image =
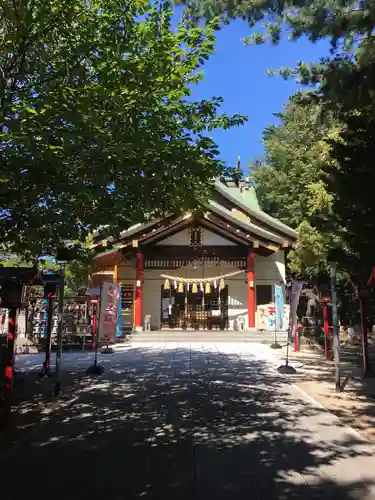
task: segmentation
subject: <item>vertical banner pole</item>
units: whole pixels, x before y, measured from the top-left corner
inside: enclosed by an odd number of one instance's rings
[[[119,291],[118,308],[117,313],[116,332],[116,336],[118,339],[122,337],[122,289],[121,285],[119,285]]]
[[[103,287],[101,284],[100,289],[100,293],[99,300],[97,308],[97,319],[96,332],[95,339],[94,360],[94,370],[99,368],[98,367],[97,363],[98,359],[98,353],[100,340],[99,338],[100,332],[100,328],[101,308],[103,291]]]
[[[285,363],[278,368],[279,373],[286,374],[295,374],[296,372],[295,368],[289,365],[289,346],[290,340],[289,336],[294,333],[294,341],[296,341],[297,331],[297,310],[300,296],[302,291],[303,281],[293,280],[290,301],[290,310],[289,321],[288,338]]]
[[[52,327],[53,319],[53,300],[55,297],[51,292],[48,296],[47,309],[46,333],[45,339],[46,343],[45,350],[45,361],[43,362],[43,366],[39,376],[43,376],[45,375],[50,376],[51,374],[50,368],[51,352]]]
[[[58,316],[58,326],[57,341],[56,364],[56,378],[54,394],[57,398],[61,391],[61,362],[63,339],[63,331],[64,309],[65,268],[66,264],[65,262],[60,262],[60,276],[59,293]]]
[[[336,270],[337,266],[336,263],[331,263],[331,284],[332,306],[332,322],[333,330],[334,352],[335,374],[335,386],[336,392],[341,392],[340,371],[340,342],[338,320],[338,305],[337,301],[336,278]]]
[[[98,298],[98,303],[93,305],[95,308],[95,313],[93,319],[96,318],[95,325],[95,329],[93,321],[93,329],[92,336],[93,334],[94,352],[94,361],[92,365],[86,370],[86,373],[92,375],[101,375],[104,371],[104,367],[98,364],[98,353],[100,340],[101,328],[102,309],[107,307],[107,303],[108,297],[103,295],[107,292],[103,288],[103,284],[100,285],[100,294]]]
[[[328,305],[324,304],[323,308],[324,328],[324,335],[325,355],[325,359],[329,361],[329,350],[328,346],[329,336],[329,322]]]
[[[363,376],[368,375],[369,369],[369,359],[368,342],[367,325],[367,321],[364,303],[364,299],[360,292],[359,296],[360,310],[361,319],[362,339],[362,360]]]
[[[144,271],[144,255],[140,250],[136,255],[136,278],[135,301],[135,314],[134,312],[135,320],[135,331],[141,331],[143,323],[142,318],[143,287]]]
[[[98,307],[97,302],[93,302],[92,305],[92,321],[91,326],[92,330],[92,351],[95,351],[96,340],[97,328],[97,321]]]
[[[270,348],[275,349],[280,349],[283,347],[278,343],[277,338],[277,328],[282,328],[283,308],[284,308],[283,301],[282,288],[278,285],[273,285],[273,297],[275,314],[274,327],[274,343],[270,345]],[[280,323],[280,313],[281,315],[281,326]]]

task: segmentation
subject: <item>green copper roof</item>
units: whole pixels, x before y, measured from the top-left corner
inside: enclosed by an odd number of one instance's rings
[[[262,211],[259,205],[256,194],[255,189],[242,181],[236,182],[232,180],[222,181],[218,179],[214,181],[214,187],[217,192],[229,202],[229,207],[236,210],[229,209],[218,200],[210,200],[204,205],[208,208],[229,221],[235,223],[241,227],[279,245],[283,244],[284,240],[284,236],[296,241],[297,233],[295,230],[284,224]],[[133,225],[126,230],[121,232],[120,239],[127,239],[144,231],[151,230],[154,225],[163,220],[159,218],[147,222]],[[113,237],[104,238],[99,235],[94,240],[94,246],[100,246],[102,241],[106,239],[110,242],[117,240]],[[105,251],[99,256],[112,253],[115,249],[111,250]]]
[[[256,211],[256,210],[260,210],[260,208],[256,194],[255,189],[252,187],[247,187],[242,190],[241,195],[244,201],[244,204],[249,208]]]
[[[242,186],[235,185],[235,183],[230,181],[224,183],[220,181],[216,181],[215,184],[216,189],[220,185],[220,190],[224,190],[232,197],[240,203],[244,205],[248,208],[255,211],[261,211],[258,201],[256,193],[254,188],[245,184],[244,182]]]
[[[297,232],[293,229],[262,211],[259,205],[254,188],[249,187],[244,199],[243,194],[246,190],[238,187],[232,187],[230,182],[229,186],[219,180],[215,180],[215,189],[235,205],[243,210],[251,217],[253,217],[257,220],[266,224],[295,239],[297,238]]]
[[[209,201],[206,206],[211,210],[216,213],[222,216],[230,222],[234,223],[238,225],[247,231],[254,233],[277,244],[282,245],[284,241],[281,237],[250,222],[239,219],[229,210],[223,207],[217,203],[213,201]]]

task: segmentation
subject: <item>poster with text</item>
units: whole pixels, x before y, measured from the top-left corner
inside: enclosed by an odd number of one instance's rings
[[[265,304],[257,306],[257,329],[261,331],[265,331],[274,330],[276,326],[276,308],[274,303]],[[288,330],[289,320],[289,305],[285,303],[283,308],[282,327],[279,328],[283,330]]]
[[[113,283],[104,283],[101,288],[100,305],[99,332],[99,344],[111,344],[116,342],[116,329],[118,317],[118,313],[120,293],[121,289],[120,285]]]

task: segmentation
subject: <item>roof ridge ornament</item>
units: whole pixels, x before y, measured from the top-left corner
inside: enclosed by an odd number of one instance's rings
[[[236,187],[240,187],[240,181],[241,181],[243,177],[243,173],[242,173],[240,156],[238,156],[237,159],[235,168],[233,169],[233,173],[232,178],[236,185]]]

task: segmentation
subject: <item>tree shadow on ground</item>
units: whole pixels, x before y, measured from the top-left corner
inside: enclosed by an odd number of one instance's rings
[[[58,403],[49,402],[42,390],[32,401],[20,393],[15,415],[20,429],[16,443],[2,454],[0,464],[2,477],[17,478],[11,489],[10,499],[53,495],[54,500],[112,499],[236,499],[362,499],[371,498],[367,486],[373,487],[371,477],[366,477],[365,467],[373,458],[372,448],[353,434],[328,428],[330,415],[300,398],[287,382],[265,363],[247,355],[226,354],[211,350],[171,349],[157,350],[144,347],[109,356],[106,371],[100,378],[94,379],[73,371],[64,375],[66,391]],[[315,435],[318,427],[320,439]]]
[[[342,393],[337,394],[335,388],[335,366],[333,361],[324,361],[324,352],[314,353],[292,353],[291,357],[292,363],[297,367],[297,374],[291,377],[292,380],[336,415],[345,425],[349,425],[365,433],[368,438],[375,440],[375,429],[374,425],[375,417],[375,376],[370,371],[365,378],[363,374],[361,348],[357,345],[349,345],[341,348],[340,365]],[[370,360],[375,360],[375,349],[369,349]]]

